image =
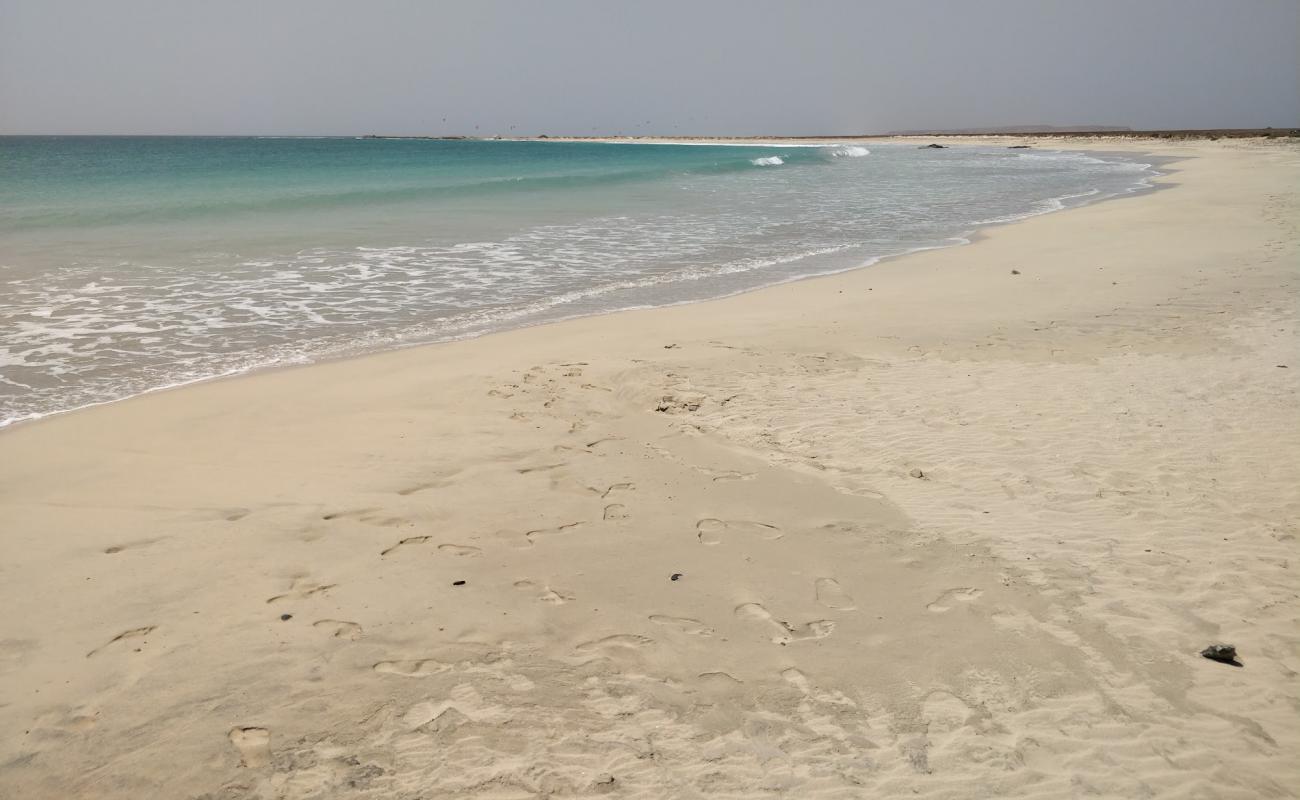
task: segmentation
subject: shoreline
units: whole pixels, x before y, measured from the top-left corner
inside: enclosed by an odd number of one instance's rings
[[[0,784],[26,797],[224,796],[287,799],[342,795],[553,796],[1045,797],[1085,791],[1104,796],[1292,796],[1297,780],[1296,659],[1294,546],[1300,489],[1298,288],[1300,151],[1288,144],[1166,143],[1155,151],[1176,161],[1154,190],[985,229],[974,246],[942,248],[705,302],[615,313],[211,381],[13,426],[0,437],[0,523],[11,555],[0,567],[0,600],[10,612],[0,637]],[[1212,641],[1236,644],[1244,668],[1232,668],[1197,655]]]
[[[719,295],[692,299],[656,306],[635,306],[583,313],[464,334],[420,339],[409,343],[393,342],[370,346],[352,345],[301,361],[264,364],[146,389],[134,394],[75,407],[0,421],[0,436],[18,427],[156,394],[180,390],[213,382],[262,374],[273,371],[301,368],[421,347],[450,344],[513,331],[564,323],[572,320],[627,312],[712,302],[801,281],[824,278],[873,267],[881,263],[928,251],[966,246],[978,241],[982,231],[999,226],[1012,225],[1042,216],[1160,190],[1159,178],[1172,174],[1163,167],[1178,160],[1165,158],[1165,165],[1153,153],[1143,150],[1098,150],[1087,147],[1053,148],[1100,157],[1108,156],[1154,158],[1153,163],[1146,165],[1142,181],[1125,192],[1086,200],[1076,205],[1026,213],[1013,219],[981,221],[939,244],[922,246],[899,253],[873,257],[863,264],[807,274]],[[698,138],[663,140],[654,137],[649,141],[612,138],[555,137],[538,141],[600,141],[617,144],[746,145],[742,141],[733,139],[718,141]],[[838,141],[811,137],[819,143],[794,143],[801,147],[831,147]],[[874,137],[888,144],[910,143],[915,137]],[[781,145],[791,145],[791,139],[755,137]],[[961,135],[965,138],[996,139],[1004,137]],[[770,146],[762,143],[751,143],[747,146]],[[1053,198],[1054,202],[1078,197]],[[534,141],[524,138],[501,141]],[[409,137],[374,137],[379,138],[413,138]]]

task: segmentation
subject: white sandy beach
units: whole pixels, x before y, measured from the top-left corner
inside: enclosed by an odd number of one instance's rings
[[[1050,145],[1176,156],[1159,190],[992,229],[972,246],[920,253],[857,271],[694,305],[630,312],[176,389],[0,431],[0,798],[680,798],[1293,797],[1300,793],[1300,642],[1295,539],[1300,530],[1299,148],[1292,142],[1051,141]],[[1214,641],[1236,644],[1244,667],[1214,663],[1197,654]]]

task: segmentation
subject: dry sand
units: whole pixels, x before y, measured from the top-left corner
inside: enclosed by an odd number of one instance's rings
[[[972,246],[913,255],[864,270],[686,307],[634,312],[191,387],[17,427],[0,435],[0,796],[7,798],[494,798],[1231,797],[1294,797],[1300,784],[1296,539],[1300,507],[1300,356],[1297,304],[1299,150],[1292,144],[1104,143],[1180,157],[1161,190],[994,229]],[[1199,649],[1220,640],[1240,648],[1241,669],[1199,658]]]

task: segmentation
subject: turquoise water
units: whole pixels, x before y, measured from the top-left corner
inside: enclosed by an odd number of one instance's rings
[[[783,281],[865,265],[885,256],[962,241],[973,229],[1131,191],[1147,184],[1151,166],[1106,156],[982,147],[923,150],[904,145],[744,146],[318,138],[4,137],[0,139],[0,424],[253,368],[471,335],[578,315],[715,297]]]

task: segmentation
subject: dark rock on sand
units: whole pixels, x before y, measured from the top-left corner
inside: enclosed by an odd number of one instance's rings
[[[466,584],[466,580],[457,580],[452,582],[453,587],[454,586],[462,586]]]
[[[684,575],[681,573],[673,573],[670,577],[670,581],[678,581]]]
[[[1237,654],[1235,646],[1227,644],[1214,644],[1203,649],[1200,653],[1203,657],[1214,661],[1240,667],[1243,666],[1237,659]]]
[[[280,615],[280,621],[286,621],[292,619],[292,614],[285,613],[285,614]]]
[[[919,479],[924,479],[926,476],[924,472],[918,468],[914,468],[909,471],[909,476]]]
[[[1012,268],[1011,273],[1013,275],[1019,275],[1022,273],[1018,270]]]

